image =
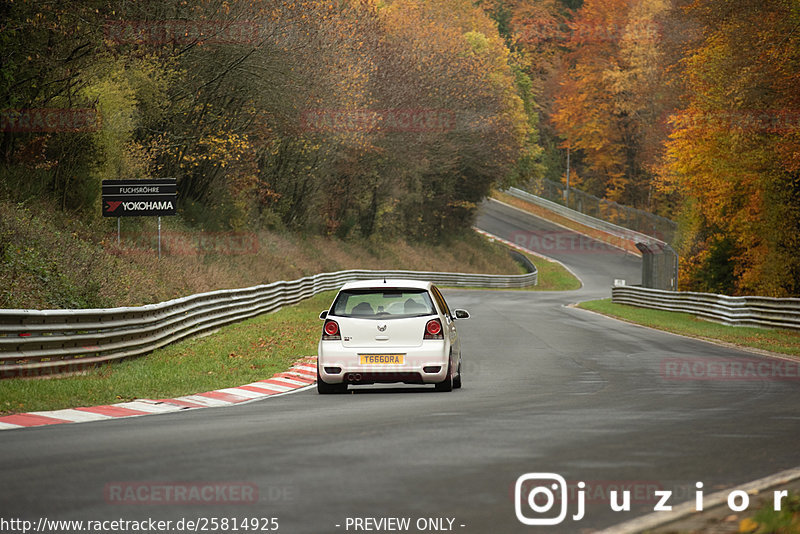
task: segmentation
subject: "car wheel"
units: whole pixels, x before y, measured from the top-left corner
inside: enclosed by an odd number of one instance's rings
[[[319,394],[330,394],[345,393],[347,390],[347,384],[348,383],[344,382],[340,384],[330,384],[323,381],[320,376],[318,368],[317,371],[317,389]]]
[[[459,359],[458,371],[456,376],[453,380],[453,387],[454,389],[458,389],[462,387],[462,379],[461,362]]]
[[[451,369],[452,369],[452,362],[448,362],[448,369],[446,377],[443,381],[435,384],[435,390],[439,392],[449,392],[453,390],[454,382]]]

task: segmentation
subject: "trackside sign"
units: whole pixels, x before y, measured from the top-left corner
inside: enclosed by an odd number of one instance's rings
[[[102,213],[104,217],[159,216],[165,216],[176,215],[177,184],[175,179],[170,179],[142,180],[103,180],[102,185]]]

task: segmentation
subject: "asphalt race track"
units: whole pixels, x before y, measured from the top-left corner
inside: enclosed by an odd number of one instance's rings
[[[653,510],[652,488],[674,492],[670,504],[694,499],[695,482],[702,481],[708,494],[800,464],[800,385],[799,381],[745,380],[674,380],[664,376],[664,359],[705,359],[754,358],[751,354],[625,324],[564,305],[609,295],[614,278],[639,281],[640,260],[619,250],[579,246],[554,247],[552,254],[579,275],[585,287],[572,292],[483,291],[445,290],[450,306],[468,308],[473,318],[460,325],[465,360],[463,389],[448,393],[413,387],[370,387],[342,396],[318,396],[314,390],[226,408],[212,408],[138,418],[0,432],[0,500],[4,517],[90,520],[278,517],[280,533],[390,532],[403,530],[353,528],[353,518],[410,518],[409,532],[451,530],[466,533],[555,532],[580,533],[616,524]],[[578,500],[568,499],[569,516],[559,526],[527,527],[516,518],[514,486],[518,476],[532,472],[557,473],[572,485],[583,480],[595,491],[586,497],[585,518],[573,522]],[[237,483],[257,491],[255,502],[222,494],[207,502],[120,504],[108,490],[140,482],[169,486]],[[507,239],[521,241],[526,233],[567,235],[566,230],[494,202],[484,205],[478,227]],[[612,512],[608,504],[608,489],[632,491],[631,512]],[[445,518],[424,531],[415,528],[419,518]],[[522,503],[528,517],[538,517]]]

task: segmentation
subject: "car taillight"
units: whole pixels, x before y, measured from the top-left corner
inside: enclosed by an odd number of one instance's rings
[[[427,322],[425,329],[424,339],[444,339],[441,323],[439,319],[433,319]]]
[[[341,340],[341,337],[339,329],[338,323],[332,320],[327,320],[324,325],[322,339],[325,340]]]

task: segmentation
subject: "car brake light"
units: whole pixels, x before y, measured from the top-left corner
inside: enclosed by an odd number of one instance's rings
[[[444,339],[441,323],[439,319],[433,319],[427,322],[425,329],[424,339]]]
[[[322,340],[341,340],[341,337],[339,329],[338,323],[332,320],[327,320],[324,325]]]

